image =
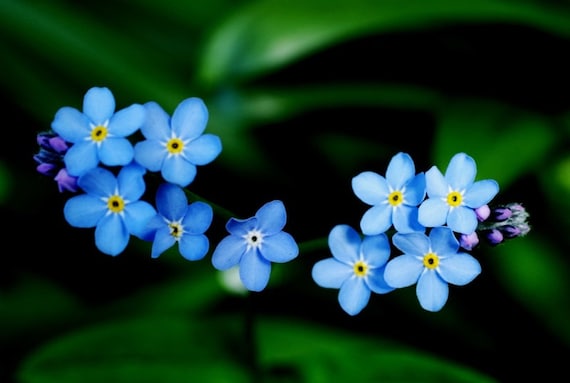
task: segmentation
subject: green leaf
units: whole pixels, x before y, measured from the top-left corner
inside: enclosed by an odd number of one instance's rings
[[[426,1],[418,0],[381,1],[371,0],[336,0],[333,7],[327,0],[306,1],[302,0],[268,0],[252,2],[237,11],[226,22],[220,25],[206,44],[198,70],[199,79],[211,86],[250,78],[284,66],[305,56],[332,45],[353,38],[371,34],[405,30],[415,30],[448,22],[477,23],[500,22],[517,23],[534,27],[565,36],[570,35],[570,26],[567,13],[549,6],[532,2],[520,1],[477,0],[466,2],[447,0]]]

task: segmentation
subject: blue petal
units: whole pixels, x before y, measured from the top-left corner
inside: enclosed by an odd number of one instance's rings
[[[389,229],[392,224],[392,213],[393,209],[391,205],[387,204],[381,204],[370,207],[364,214],[361,219],[360,223],[360,227],[364,235],[375,235],[383,233]]]
[[[360,255],[361,237],[353,228],[347,225],[336,225],[329,234],[328,239],[328,245],[334,258],[346,264],[351,265],[359,259]]]
[[[436,253],[441,255],[442,254],[456,253],[459,248],[459,242],[455,236],[450,228],[446,227],[434,227],[430,232],[429,237],[431,245],[432,250]]]
[[[145,109],[145,120],[141,127],[141,132],[147,140],[160,141],[166,142],[167,140],[171,138],[170,117],[156,102],[151,101],[143,105]]]
[[[146,110],[142,105],[134,104],[115,113],[110,120],[108,127],[109,134],[111,134],[115,137],[127,137],[134,133],[142,126],[145,121]]]
[[[464,204],[474,209],[478,208],[486,204],[492,200],[496,196],[499,191],[499,187],[498,183],[494,180],[480,180],[482,181],[475,182],[466,192],[464,196]]]
[[[369,205],[378,205],[386,202],[388,195],[390,192],[386,179],[376,173],[367,170],[352,178],[352,189],[356,196],[365,203]]]
[[[163,183],[158,187],[156,195],[156,204],[158,212],[170,221],[176,221],[182,218],[188,209],[188,201],[183,189],[176,185],[167,183]]]
[[[312,269],[312,277],[316,284],[324,288],[339,288],[345,280],[349,278],[354,274],[353,267],[341,262],[334,258],[326,258],[315,263]]]
[[[265,204],[256,212],[255,216],[258,220],[259,228],[264,234],[269,235],[274,234],[282,230],[286,223],[287,217],[284,205],[281,200],[275,200]]]
[[[338,300],[340,305],[344,311],[353,316],[361,312],[364,307],[368,304],[370,298],[371,292],[362,278],[349,278],[344,282],[339,291]]]
[[[134,159],[134,150],[130,141],[125,138],[117,138],[111,137],[106,139],[102,142],[98,152],[99,158],[102,163],[109,166],[121,166],[129,164]]]
[[[196,165],[205,165],[213,161],[222,151],[222,145],[219,137],[211,134],[205,134],[189,142],[184,148],[184,155],[188,161]]]
[[[108,88],[103,88],[93,87],[87,91],[84,97],[83,104],[83,111],[93,124],[98,125],[103,124],[110,119],[114,112],[115,108],[115,100],[113,95]]]
[[[401,205],[392,211],[394,228],[399,232],[406,233],[417,231],[422,231],[425,229],[418,221],[418,208],[404,205]]]
[[[386,179],[388,183],[393,189],[397,190],[401,190],[406,183],[415,176],[415,166],[413,161],[411,157],[406,153],[400,152],[392,157],[387,169],[386,175]]]
[[[230,234],[221,240],[216,247],[212,255],[212,263],[214,267],[219,270],[226,270],[238,264],[240,261],[246,249],[246,241],[242,238]]]
[[[247,219],[242,219],[230,218],[226,224],[226,228],[228,232],[236,236],[241,237],[245,236],[248,232],[257,228],[258,222],[257,218],[252,217]]]
[[[430,240],[426,235],[422,233],[415,232],[413,233],[395,233],[392,239],[394,246],[404,253],[423,258],[424,255],[430,251]]]
[[[141,166],[135,163],[129,165],[122,168],[117,177],[117,183],[120,194],[128,201],[134,201],[139,199],[144,194],[146,187],[144,179],[145,169]]]
[[[125,216],[124,220],[129,232],[130,233],[140,238],[144,237],[146,232],[146,227],[151,218],[155,216],[156,214],[154,207],[145,201],[135,201],[127,204],[124,210]]]
[[[418,209],[418,220],[420,224],[426,227],[435,227],[444,225],[447,221],[447,217],[449,212],[449,205],[444,201],[438,198],[428,198],[422,202]]]
[[[445,199],[449,191],[448,189],[449,185],[447,181],[443,175],[440,171],[436,166],[432,166],[425,174],[426,190],[428,198],[436,198],[440,197]]]
[[[100,251],[106,254],[114,256],[122,252],[126,247],[130,237],[126,227],[118,214],[111,214],[102,218],[96,227],[95,232],[95,244]]]
[[[264,289],[268,283],[271,270],[271,263],[263,258],[255,251],[249,251],[244,254],[240,262],[240,268],[239,272],[241,281],[248,290],[258,292]]]
[[[208,238],[204,235],[190,235],[184,234],[179,242],[179,250],[182,256],[186,259],[190,261],[195,261],[204,258],[207,253],[209,249],[209,242]]]
[[[260,251],[261,255],[270,262],[276,262],[280,263],[287,262],[297,257],[299,250],[298,246],[294,239],[290,234],[283,232],[264,237],[264,241]]]
[[[450,210],[447,221],[448,226],[454,231],[463,234],[469,234],[473,233],[477,229],[478,222],[475,211],[465,206],[460,206]]]
[[[171,124],[172,130],[174,134],[183,140],[194,139],[201,135],[205,129],[208,119],[208,111],[203,101],[198,98],[193,97],[185,100],[180,103],[175,110],[172,117]]]
[[[156,140],[146,140],[137,143],[134,148],[134,157],[135,161],[149,170],[155,172],[161,170],[163,166],[164,161],[167,155],[167,150],[163,144]]]
[[[459,153],[454,155],[451,160],[446,171],[445,178],[454,190],[463,190],[469,187],[474,181],[476,173],[476,165],[474,159],[464,153]]]
[[[444,280],[449,283],[462,286],[468,284],[477,276],[481,273],[481,267],[479,262],[472,256],[466,253],[458,253],[441,259],[439,264],[438,271],[442,278]]]
[[[410,286],[417,282],[424,269],[422,259],[410,255],[404,254],[394,258],[387,263],[384,273],[384,278],[387,284],[395,288],[401,288]]]
[[[185,159],[180,155],[175,155],[165,159],[163,164],[162,171],[162,175],[166,181],[176,184],[182,187],[188,186],[194,179],[196,175],[197,171],[196,166],[192,164]]]
[[[152,244],[151,257],[155,258],[159,257],[162,253],[174,245],[176,241],[174,237],[170,233],[170,227],[165,226],[157,230]]]
[[[420,278],[416,287],[416,293],[421,307],[428,311],[437,312],[444,306],[447,300],[449,289],[448,284],[441,279],[434,270],[427,270]]]
[[[369,288],[374,292],[380,294],[384,294],[393,291],[395,288],[387,284],[384,276],[385,270],[385,266],[378,268],[370,269],[366,279],[366,282]]]
[[[108,197],[115,193],[117,186],[117,182],[115,176],[107,169],[97,167],[97,168],[92,169],[78,179],[78,185],[87,193],[99,197]]]
[[[73,176],[80,176],[99,165],[99,158],[97,152],[97,148],[95,143],[83,141],[84,142],[77,143],[71,146],[64,156],[64,160],[68,173]]]
[[[191,234],[201,234],[205,232],[210,226],[212,222],[213,218],[213,211],[210,205],[200,201],[198,201],[193,203],[188,206],[182,223],[184,227],[184,230]]]
[[[406,184],[404,194],[404,200],[407,205],[411,205],[416,206],[420,204],[424,199],[426,195],[426,182],[424,173],[419,173],[414,177]]]
[[[388,260],[390,253],[390,245],[388,238],[384,233],[379,235],[371,236],[367,236],[362,240],[361,249],[360,251],[363,256],[364,261],[372,268],[376,268],[384,266]]]
[[[95,227],[97,223],[105,214],[107,210],[106,204],[96,197],[86,194],[82,194],[70,198],[64,205],[64,216],[67,222],[72,226],[82,228],[86,228]]]
[[[83,142],[85,138],[90,136],[90,131],[91,131],[88,118],[82,113],[75,108],[67,107],[62,107],[57,111],[51,126],[52,130],[60,136],[66,141],[73,143]]]

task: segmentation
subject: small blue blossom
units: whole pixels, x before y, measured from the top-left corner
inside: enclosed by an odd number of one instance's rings
[[[395,233],[392,239],[394,246],[404,253],[387,262],[384,277],[387,283],[395,288],[407,287],[417,283],[416,290],[417,297],[422,308],[426,310],[435,312],[441,310],[448,298],[450,284],[461,286],[470,283],[481,271],[481,267],[478,261],[468,253],[459,252],[459,242],[450,228],[441,226],[431,229],[429,236],[421,232],[409,233]]]
[[[148,223],[147,228],[154,233],[151,257],[156,258],[165,251],[177,243],[180,254],[186,259],[192,261],[202,259],[209,250],[209,241],[204,233],[210,227],[213,217],[213,211],[210,205],[199,201],[189,204],[184,190],[177,185],[166,183],[159,186],[156,197],[156,205],[158,212]]]
[[[419,205],[418,215],[419,223],[426,227],[435,227],[447,224],[455,233],[470,234],[476,230],[478,223],[477,215],[475,210],[488,203],[499,191],[498,183],[494,180],[483,180],[474,182],[477,170],[475,160],[464,153],[458,153],[452,157],[444,176],[435,165],[426,172],[426,182],[427,198]]]
[[[389,229],[393,223],[395,230],[403,232],[421,231],[425,228],[418,223],[418,206],[424,198],[426,193],[425,186],[425,177],[424,173],[415,174],[415,166],[413,160],[408,154],[399,152],[392,158],[387,168],[386,177],[381,176],[376,173],[369,171],[362,172],[352,179],[352,187],[356,196],[368,205],[373,205],[365,213],[360,222],[361,231],[366,235],[374,235],[382,233]]]
[[[146,140],[139,142],[135,145],[135,160],[149,170],[155,172],[160,171],[164,179],[168,182],[185,187],[193,181],[197,172],[197,165],[206,165],[215,159],[220,153],[222,149],[221,142],[218,136],[211,134],[203,134],[208,120],[208,110],[201,99],[193,97],[182,101],[173,112],[172,119],[156,102],[149,102],[144,105],[147,112],[147,120],[140,129]]]
[[[131,234],[142,238],[145,232],[146,223],[157,213],[150,203],[139,201],[145,190],[145,185],[143,177],[145,169],[134,163],[121,168],[116,178],[111,171],[97,166],[78,178],[78,186],[87,193],[75,196],[69,199],[64,206],[64,216],[68,223],[74,227],[85,228],[95,227],[95,243],[98,249],[108,255],[118,255],[126,248]]]
[[[361,237],[353,228],[347,225],[337,225],[331,231],[328,238],[328,243],[333,257],[319,261],[312,267],[312,276],[315,282],[321,287],[339,289],[338,300],[342,309],[350,315],[357,315],[368,303],[372,292],[380,294],[387,293],[395,289],[384,281],[384,270],[390,254],[390,244],[387,236],[383,233],[377,235]]]
[[[278,200],[274,200],[263,205],[252,218],[244,219],[230,218],[226,225],[226,229],[230,234],[221,240],[215,249],[212,256],[212,264],[216,269],[224,271],[238,265],[240,278],[245,287],[251,291],[262,291],[268,283],[271,270],[271,262],[285,263],[297,257],[299,250],[297,243],[291,235],[283,231],[287,218],[285,208],[282,202]]]
[[[62,139],[72,144],[65,154],[64,160],[68,173],[73,176],[79,176],[96,167],[101,163],[108,166],[123,166],[128,164],[133,160],[134,152],[132,144],[126,137],[132,134],[140,128],[144,121],[145,111],[142,105],[134,104],[124,109],[115,112],[115,98],[108,88],[93,87],[85,94],[83,102],[83,112],[71,107],[62,107],[57,111],[51,127]]]

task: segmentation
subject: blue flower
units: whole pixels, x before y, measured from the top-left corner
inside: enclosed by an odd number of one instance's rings
[[[226,225],[226,229],[230,234],[221,240],[213,252],[212,259],[213,266],[219,270],[227,270],[239,264],[240,280],[249,291],[260,291],[265,288],[269,280],[271,269],[271,262],[281,263],[290,261],[298,255],[299,249],[297,244],[291,235],[283,231],[286,221],[286,213],[283,203],[277,199],[265,204],[256,212],[255,216],[247,219],[240,219],[230,218]]]
[[[333,257],[319,261],[312,267],[312,276],[315,282],[321,287],[339,289],[338,300],[342,309],[350,315],[357,315],[368,303],[372,292],[383,294],[395,289],[385,283],[383,273],[390,254],[390,244],[385,233],[372,236],[366,236],[362,239],[358,233],[351,227],[347,225],[337,225],[331,231],[328,238],[329,247]]]
[[[202,259],[206,254],[209,248],[209,240],[204,234],[211,224],[213,217],[213,212],[210,205],[199,201],[189,204],[186,195],[181,187],[166,183],[159,186],[156,197],[156,205],[158,212],[148,223],[147,228],[154,233],[151,257],[156,258],[176,243],[181,254],[186,259],[192,261]]]
[[[425,197],[425,178],[424,173],[415,174],[414,162],[407,153],[397,153],[391,160],[388,166],[385,178],[371,171],[362,172],[352,179],[352,187],[356,196],[371,207],[366,211],[359,224],[364,235],[374,235],[382,233],[389,229],[392,224],[397,231],[404,232],[421,231],[425,228],[418,223],[418,206]]]
[[[85,228],[95,227],[95,244],[100,251],[109,255],[116,255],[120,253],[126,248],[131,234],[141,238],[145,232],[145,227],[148,222],[156,213],[155,209],[148,203],[144,201],[139,201],[145,190],[145,185],[143,177],[145,170],[137,164],[131,164],[122,168],[116,178],[111,171],[100,167],[94,168],[78,178],[78,184],[86,193],[75,196],[69,199],[64,206],[64,216],[68,223],[74,227]]]
[[[464,153],[458,153],[452,157],[444,176],[435,165],[426,172],[426,182],[427,198],[420,205],[418,211],[418,221],[426,227],[435,227],[447,224],[453,231],[463,234],[471,234],[476,230],[478,223],[477,215],[475,210],[488,203],[499,191],[498,183],[494,180],[483,180],[474,182],[476,174],[476,165],[474,159]]]
[[[93,87],[85,94],[83,104],[83,113],[73,107],[62,107],[57,112],[51,126],[53,130],[66,141],[72,144],[65,154],[64,160],[68,173],[73,176],[79,176],[96,167],[101,163],[110,166],[123,166],[129,164],[134,156],[134,149],[127,137],[139,129],[143,123],[145,115],[145,111],[142,105],[134,104],[115,113],[115,101],[110,89]]]
[[[197,165],[205,165],[214,160],[220,153],[222,149],[221,142],[218,136],[210,134],[203,134],[208,120],[208,111],[202,100],[198,98],[190,98],[181,102],[175,110],[171,118],[156,102],[149,102],[144,105],[147,112],[147,120],[140,129],[146,140],[139,142],[135,145],[135,160],[149,170],[154,172],[161,171],[162,177],[168,182],[184,187],[190,184],[195,178],[197,171]]]
[[[398,288],[407,287],[417,283],[416,292],[421,307],[429,311],[439,311],[445,304],[448,298],[449,288],[448,283],[461,286],[469,283],[482,271],[479,262],[468,253],[459,252],[459,243],[451,229],[447,227],[438,227],[431,229],[429,236],[423,233],[395,233],[392,239],[394,246],[404,253],[387,262],[384,277],[388,285]]]

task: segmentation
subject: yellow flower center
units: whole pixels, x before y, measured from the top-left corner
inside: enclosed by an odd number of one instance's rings
[[[170,154],[180,154],[182,151],[184,147],[184,143],[181,139],[177,138],[171,138],[167,143],[166,145],[167,149]]]
[[[357,261],[354,265],[353,267],[355,275],[359,277],[364,277],[367,275],[368,271],[368,266],[365,262],[361,261]]]
[[[121,213],[125,207],[125,203],[122,197],[118,195],[112,195],[107,201],[107,205],[110,211],[114,213]]]
[[[170,229],[170,233],[176,240],[180,239],[180,238],[184,232],[183,227],[179,222],[170,222],[168,226],[169,226]]]
[[[439,263],[439,257],[434,253],[430,252],[426,254],[425,254],[423,259],[423,263],[425,267],[429,269],[436,269]]]
[[[388,199],[389,204],[395,207],[403,203],[403,195],[401,191],[394,191],[389,194]]]
[[[101,142],[107,137],[108,131],[105,125],[99,125],[94,127],[91,131],[91,140],[97,143]]]
[[[457,191],[451,191],[447,196],[447,203],[452,207],[457,207],[461,205],[462,203],[462,193],[461,193]]]

